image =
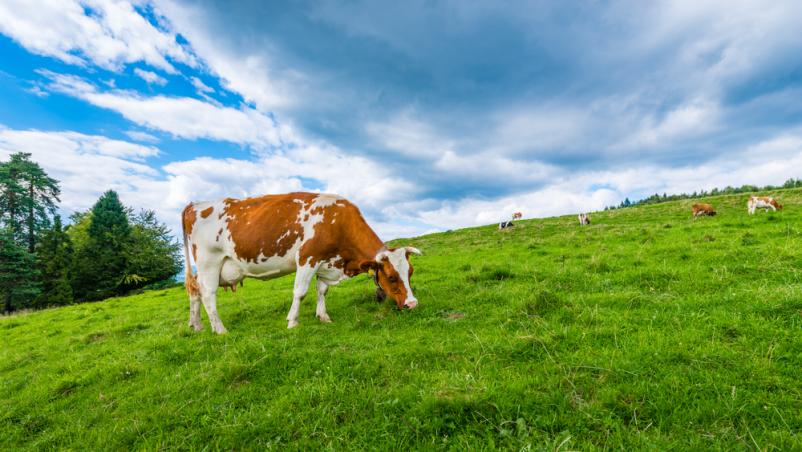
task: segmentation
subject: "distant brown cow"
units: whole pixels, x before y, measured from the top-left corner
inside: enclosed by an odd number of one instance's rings
[[[695,219],[701,216],[715,216],[716,212],[714,208],[711,204],[703,203],[699,203],[697,204],[693,204],[692,208],[693,218]]]
[[[514,212],[512,216],[512,220],[517,220],[522,218],[522,213],[520,212]]]

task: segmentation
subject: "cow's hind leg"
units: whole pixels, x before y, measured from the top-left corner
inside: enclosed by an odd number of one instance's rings
[[[208,317],[213,331],[219,334],[227,333],[226,329],[223,325],[216,308],[216,294],[219,282],[220,269],[221,265],[210,265],[198,271],[198,282],[200,287],[201,299]]]
[[[190,304],[190,309],[189,326],[198,332],[203,329],[202,320],[201,322],[200,313],[201,297],[196,275],[188,274],[184,283],[188,293]]]
[[[327,313],[325,303],[325,296],[328,289],[329,285],[318,277],[317,282],[317,300],[316,315],[321,322],[327,323],[331,323],[331,320]]]
[[[298,325],[298,319],[301,299],[305,296],[307,292],[312,279],[316,272],[316,268],[311,266],[306,265],[304,266],[299,266],[296,272],[293,294],[293,302],[287,317],[288,323],[288,329],[293,328]]]

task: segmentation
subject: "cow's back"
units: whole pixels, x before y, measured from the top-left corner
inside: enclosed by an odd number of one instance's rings
[[[222,214],[229,234],[228,238],[233,245],[235,254],[239,260],[253,262],[273,256],[286,256],[295,245],[299,245],[304,235],[303,223],[304,219],[302,212],[318,195],[313,193],[290,193],[279,195],[269,195],[241,200],[228,198],[223,201],[224,208]]]

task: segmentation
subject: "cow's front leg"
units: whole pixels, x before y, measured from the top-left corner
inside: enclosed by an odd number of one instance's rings
[[[288,329],[295,328],[298,324],[298,319],[301,299],[304,297],[308,289],[312,279],[316,272],[316,268],[308,265],[299,266],[296,272],[293,293],[293,302],[287,317],[288,323]]]
[[[317,302],[316,315],[321,322],[326,323],[331,323],[331,320],[327,313],[325,303],[325,296],[328,289],[329,285],[318,277],[317,282]]]

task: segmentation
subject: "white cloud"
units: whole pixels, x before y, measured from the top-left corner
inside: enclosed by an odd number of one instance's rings
[[[154,84],[159,86],[163,86],[167,84],[167,80],[166,79],[151,71],[143,70],[139,68],[135,68],[134,71],[135,74],[144,80],[149,84]]]
[[[442,172],[451,174],[464,180],[489,181],[502,179],[505,184],[518,183],[541,183],[558,173],[557,168],[536,161],[516,160],[489,153],[476,154],[461,156],[452,151],[446,151],[435,163],[433,167]]]
[[[203,60],[211,71],[221,78],[222,85],[227,89],[240,94],[249,102],[253,102],[260,111],[281,111],[295,106],[309,86],[309,76],[296,70],[285,70],[278,72],[271,66],[268,55],[270,43],[250,41],[246,44],[254,50],[241,53],[242,48],[237,49],[225,48],[223,40],[214,34],[208,32],[209,18],[198,5],[180,4],[171,0],[156,0],[159,11],[169,18],[173,27],[190,41],[198,54],[203,56]],[[250,34],[242,39],[254,38]]]
[[[136,62],[143,62],[170,73],[177,72],[170,60],[197,67],[196,59],[190,51],[178,43],[173,33],[157,28],[136,11],[135,5],[142,6],[139,1],[134,3],[109,0],[50,0],[44,1],[6,0],[0,3],[0,33],[7,35],[33,53],[53,57],[70,64],[85,65],[90,63],[109,70],[120,70],[122,66]]]
[[[365,131],[376,143],[385,148],[396,151],[406,156],[426,159],[435,158],[447,151],[452,151],[457,145],[454,141],[441,136],[434,127],[415,118],[416,112],[410,109],[396,115],[386,122],[370,121],[365,126]]]
[[[629,134],[624,136],[622,142],[611,146],[620,150],[628,150],[669,148],[677,145],[680,141],[698,138],[710,133],[720,127],[719,123],[721,114],[720,108],[717,103],[701,100],[694,100],[679,106],[669,111],[660,118],[656,118],[652,115],[646,115],[638,121]]]
[[[289,128],[281,126],[269,117],[253,109],[246,107],[239,109],[214,105],[194,98],[158,96],[146,97],[130,91],[120,90],[102,92],[82,78],[45,71],[38,72],[52,81],[46,85],[48,89],[76,97],[96,106],[116,111],[129,120],[141,126],[166,132],[178,138],[191,139],[205,138],[253,146],[257,149],[280,146],[288,141],[292,141],[292,134]]]
[[[95,135],[87,135],[74,132],[48,132],[36,130],[16,130],[0,128],[0,159],[4,160],[13,152],[28,152],[32,154],[32,159],[39,163],[49,175],[60,181],[62,189],[61,204],[62,211],[68,213],[89,208],[105,190],[114,189],[125,195],[127,201],[137,198],[149,186],[158,181],[159,172],[144,163],[145,159],[158,155],[159,151],[155,147],[139,145]],[[151,196],[152,201],[156,201],[158,197]]]
[[[214,92],[214,89],[208,86],[201,80],[198,77],[192,76],[190,80],[192,84],[196,89],[197,92],[201,94],[206,94]]]
[[[124,132],[128,137],[135,141],[149,143],[157,143],[160,141],[159,138],[151,134],[145,132],[133,130],[129,130]]]

